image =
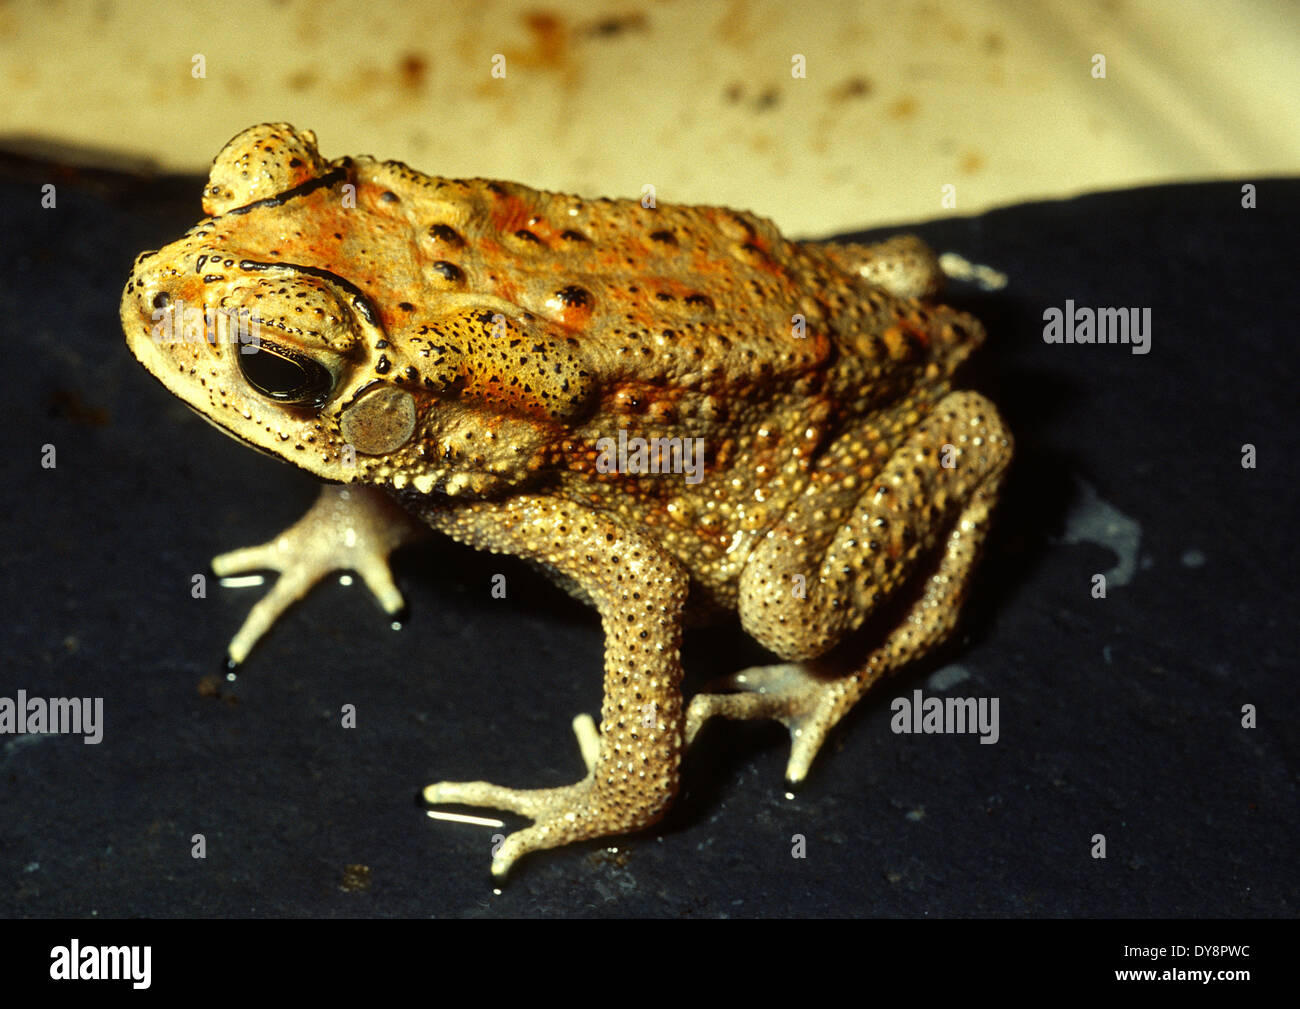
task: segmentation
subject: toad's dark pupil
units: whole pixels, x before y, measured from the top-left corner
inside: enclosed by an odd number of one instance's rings
[[[332,390],[333,380],[329,371],[309,357],[264,341],[249,353],[245,353],[252,346],[241,347],[237,352],[240,368],[250,385],[261,394],[280,403],[318,407],[324,404]]]

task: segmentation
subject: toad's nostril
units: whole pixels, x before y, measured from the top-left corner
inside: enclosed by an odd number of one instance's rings
[[[164,291],[156,294],[152,300],[152,304],[155,309],[164,309],[170,304],[171,300],[170,295]]]

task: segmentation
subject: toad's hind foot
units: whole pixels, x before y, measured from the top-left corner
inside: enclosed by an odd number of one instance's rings
[[[266,544],[231,551],[212,558],[212,569],[219,577],[267,569],[281,573],[272,588],[253,608],[227,649],[231,663],[242,663],[258,640],[278,621],[287,609],[335,570],[356,570],[386,612],[396,615],[405,604],[392,578],[388,557],[398,547],[426,536],[428,530],[383,493],[373,488],[326,485],[310,510],[291,527]]]
[[[943,287],[944,274],[933,251],[914,235],[898,235],[879,243],[868,245],[853,243],[819,243],[818,247],[849,274],[860,277],[900,298],[931,298]]]
[[[814,758],[842,713],[838,703],[852,679],[828,679],[810,670],[806,663],[797,662],[759,667],[752,667],[719,679],[709,685],[709,691],[695,696],[690,703],[687,714],[687,740],[688,746],[705,722],[715,716],[733,719],[774,719],[782,722],[790,732],[792,746],[786,772],[788,782],[799,783],[805,778]],[[713,693],[721,690],[738,691],[733,693]]]

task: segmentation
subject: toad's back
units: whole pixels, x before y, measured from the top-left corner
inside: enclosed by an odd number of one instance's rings
[[[634,200],[588,199],[489,180],[453,180],[426,176],[400,163],[356,159],[356,177],[407,194],[410,228],[436,282],[430,296],[465,294],[486,304],[509,303],[563,328],[577,340],[580,351],[604,381],[658,384],[759,399],[802,379],[801,392],[825,391],[854,413],[873,409],[920,385],[942,383],[983,337],[978,321],[960,313],[892,295],[889,290],[929,293],[937,288],[938,267],[922,244],[906,238],[875,247],[787,241],[765,218],[723,208],[667,205],[647,207]],[[906,275],[888,277],[872,271],[875,260],[911,264]]]

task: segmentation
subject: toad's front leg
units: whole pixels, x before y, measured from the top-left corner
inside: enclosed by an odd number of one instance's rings
[[[503,502],[474,502],[443,509],[423,509],[419,500],[409,501],[433,526],[456,539],[482,549],[515,555],[541,564],[592,602],[600,614],[606,639],[604,689],[598,751],[588,776],[573,786],[522,791],[481,782],[442,782],[428,786],[423,796],[430,803],[452,802],[514,811],[534,819],[534,825],[510,835],[494,853],[492,874],[503,877],[518,858],[530,852],[587,839],[626,833],[653,824],[667,811],[677,792],[684,740],[680,650],[681,619],[689,581],[678,564],[649,539],[575,503],[553,497],[522,496]]]

